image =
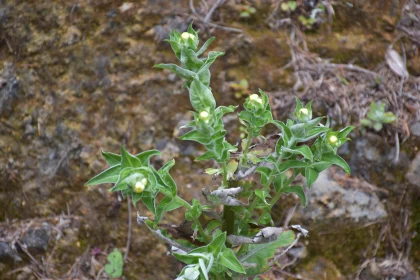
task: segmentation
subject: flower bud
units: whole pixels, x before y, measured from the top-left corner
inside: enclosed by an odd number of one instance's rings
[[[263,102],[261,98],[256,94],[251,94],[249,97],[250,101],[255,102],[262,104]]]
[[[301,108],[299,111],[301,114],[308,115],[309,113],[308,109],[304,108]]]
[[[188,40],[190,37],[193,41],[195,38],[196,37],[192,34],[187,32],[184,32],[181,34],[181,38],[184,40]]]
[[[181,38],[184,40],[188,40],[189,37],[190,39],[190,34],[188,32],[184,32],[181,34]]]
[[[333,135],[329,137],[329,140],[331,144],[336,144],[338,140],[338,138],[334,135]]]
[[[200,119],[206,122],[206,123],[208,122],[210,118],[210,114],[206,111],[201,111],[199,114]]]
[[[139,181],[137,181],[134,187],[133,191],[136,193],[142,193],[146,187],[148,183],[148,180],[145,178],[144,178]]]

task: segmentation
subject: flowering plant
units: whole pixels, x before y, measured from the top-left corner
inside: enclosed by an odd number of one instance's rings
[[[190,129],[179,138],[188,141],[196,141],[207,149],[196,161],[213,160],[219,164],[219,168],[205,170],[208,174],[222,177],[219,188],[211,191],[203,189],[206,204],[195,199],[190,203],[178,196],[177,186],[169,171],[176,164],[173,159],[157,170],[150,163],[150,157],[160,155],[160,151],[152,150],[133,155],[122,148],[121,155],[107,152],[101,152],[110,167],[85,184],[91,186],[106,183],[113,183],[112,192],[119,191],[124,196],[130,196],[135,205],[140,199],[154,217],[150,218],[138,215],[138,223],[146,225],[155,236],[170,245],[173,256],[185,264],[177,279],[241,279],[266,272],[278,254],[278,248],[293,244],[302,235],[308,232],[297,225],[285,228],[275,227],[271,215],[271,210],[282,194],[296,193],[303,205],[307,204],[303,186],[293,184],[298,175],[306,178],[306,186],[310,187],[317,178],[319,173],[334,164],[350,172],[349,166],[337,153],[337,149],[348,140],[347,136],[354,127],[347,127],[339,131],[333,131],[327,117],[312,117],[311,101],[304,106],[297,97],[293,118],[284,122],[273,119],[268,97],[261,89],[258,94],[251,94],[243,104],[244,109],[238,114],[240,123],[244,126],[247,136],[242,142],[240,153],[237,146],[228,142],[225,137],[227,132],[222,119],[225,114],[233,113],[237,106],[217,106],[210,85],[210,66],[224,52],[210,51],[206,57],[201,57],[215,37],[209,38],[199,50],[199,34],[190,25],[186,33],[172,32],[168,41],[181,64],[156,64],[156,68],[168,69],[184,79],[192,107],[193,120],[183,127]],[[261,129],[268,124],[274,124],[281,132],[272,146],[263,151],[250,147],[252,140],[261,135]],[[185,206],[185,220],[182,228],[174,226],[169,230],[159,224],[165,213]],[[256,172],[260,174],[258,182],[251,180]],[[219,205],[223,205],[223,213],[215,212]],[[192,234],[185,234],[185,228],[189,228]],[[187,240],[177,238],[182,235],[188,236]]]

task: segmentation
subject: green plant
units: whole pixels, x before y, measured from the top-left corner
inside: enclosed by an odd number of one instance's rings
[[[123,257],[121,253],[116,249],[114,249],[108,256],[108,264],[106,264],[104,269],[111,279],[113,278],[117,278],[122,276],[123,264]]]
[[[289,11],[294,12],[292,11],[296,10],[297,6],[297,2],[295,1],[289,1],[281,3],[281,9],[286,12]]]
[[[243,5],[242,8],[242,12],[241,10],[240,17],[243,18],[250,18],[251,16],[252,15],[256,13],[257,11],[254,7],[247,5]]]
[[[334,164],[343,168],[346,172],[350,172],[349,166],[337,153],[337,149],[348,140],[347,136],[354,127],[348,127],[336,132],[330,128],[328,117],[312,117],[311,101],[304,106],[297,97],[293,118],[284,123],[273,119],[268,97],[263,91],[249,96],[243,104],[244,109],[239,113],[239,120],[245,128],[247,136],[241,144],[242,150],[237,152],[238,148],[225,139],[227,133],[222,118],[225,114],[233,113],[238,107],[232,106],[217,106],[210,85],[210,66],[224,52],[210,51],[206,57],[200,57],[214,39],[213,36],[198,49],[199,42],[198,33],[190,25],[187,32],[181,34],[173,30],[168,41],[181,64],[156,64],[155,68],[168,69],[184,79],[191,103],[193,120],[183,127],[190,130],[180,137],[183,140],[200,142],[207,150],[195,161],[212,160],[219,164],[219,168],[206,170],[209,175],[222,177],[219,188],[211,191],[203,189],[206,200],[205,204],[195,199],[190,203],[178,196],[177,186],[169,171],[175,164],[174,159],[157,169],[150,163],[150,157],[159,155],[160,151],[152,150],[133,155],[122,148],[121,155],[105,152],[101,152],[110,167],[90,180],[86,185],[90,186],[106,183],[113,183],[112,191],[120,191],[123,196],[130,196],[135,206],[140,199],[153,215],[153,219],[138,215],[138,223],[146,225],[155,236],[170,245],[176,258],[186,264],[177,279],[237,279],[258,275],[268,270],[278,248],[289,245],[307,232],[299,226],[284,228],[275,227],[271,215],[271,210],[282,194],[294,193],[298,195],[302,204],[306,204],[305,194],[302,186],[293,184],[298,175],[306,177],[306,186],[310,187],[317,178],[319,173]],[[164,227],[159,224],[165,213],[180,207],[186,208],[184,225],[191,225],[190,240],[177,239]],[[254,137],[261,137],[261,129],[268,124],[274,124],[282,132],[268,154],[249,147]],[[223,205],[223,213],[213,212],[219,205]],[[259,180],[252,180],[254,173],[260,173]],[[238,156],[232,159],[233,151]],[[173,225],[172,230],[180,229]]]
[[[378,132],[382,129],[384,124],[387,124],[392,123],[397,120],[397,116],[395,115],[391,112],[385,112],[385,103],[381,103],[371,102],[370,106],[370,110],[367,115],[367,118],[361,119],[360,121],[362,125],[362,126],[367,127],[373,128],[374,130]]]
[[[307,17],[302,15],[299,16],[298,19],[301,23],[303,25],[308,29],[311,29],[316,22],[317,22],[317,18],[318,14],[322,14],[321,15],[325,14],[325,6],[321,3],[319,3],[315,8],[311,10],[311,14]]]
[[[248,81],[246,79],[242,79],[239,83],[231,83],[230,86],[235,92],[234,93],[234,97],[238,99],[240,99],[250,93]]]

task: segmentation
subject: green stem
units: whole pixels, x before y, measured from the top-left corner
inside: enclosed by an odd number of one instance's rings
[[[227,179],[228,171],[227,167],[226,162],[224,162],[222,163],[223,177],[223,187],[226,187],[224,188],[228,187],[228,181]]]
[[[203,228],[199,220],[198,219],[198,218],[193,217],[193,223],[196,225],[201,236],[205,238],[206,242],[210,242],[211,241],[211,237],[207,234],[206,233]]]
[[[241,162],[242,166],[243,165],[246,163],[247,159],[247,154],[248,154],[251,141],[251,135],[248,131],[246,141],[246,145],[244,150],[243,152],[243,156]]]
[[[227,236],[234,234],[235,234],[235,228],[234,224],[235,220],[235,212],[232,210],[234,206],[230,206],[224,205],[223,213],[223,217],[224,221],[222,228],[223,231],[226,231]],[[238,182],[232,180],[228,182],[228,188],[232,188],[237,186]],[[225,242],[227,247],[231,247],[231,245],[229,242]]]

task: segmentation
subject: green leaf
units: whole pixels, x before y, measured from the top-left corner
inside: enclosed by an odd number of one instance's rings
[[[172,161],[167,162],[163,167],[159,169],[158,173],[168,188],[169,192],[166,190],[160,190],[161,192],[167,196],[171,197],[175,197],[177,194],[177,186],[175,182],[169,172],[169,171],[175,164],[175,160],[170,160]]]
[[[300,146],[293,148],[282,147],[282,150],[293,154],[297,154],[301,155],[305,158],[311,161],[313,161],[313,155],[311,150],[307,145],[304,145]]]
[[[155,201],[157,193],[150,192],[146,191],[144,191],[142,197],[140,193],[139,197],[140,196],[142,201],[151,212],[155,215],[156,215],[156,208]],[[134,202],[134,197],[133,200]]]
[[[280,164],[278,167],[279,172],[281,172],[281,173],[289,169],[294,168],[304,168],[308,166],[308,163],[302,162],[304,161],[293,160],[289,160]]]
[[[141,161],[137,158],[126,151],[124,147],[122,147],[121,150],[121,158],[122,156],[121,165],[121,169],[127,168],[128,167],[140,167],[141,165]]]
[[[307,187],[310,188],[313,183],[317,180],[319,173],[314,169],[310,167],[306,167],[308,168],[305,168],[305,175]]]
[[[161,154],[161,152],[157,150],[149,150],[140,153],[134,156],[141,161],[141,165],[146,166],[148,166],[150,163],[150,157],[155,156],[160,156]]]
[[[116,183],[118,180],[119,174],[121,169],[120,165],[115,165],[105,170],[94,177],[88,181],[85,185],[86,186],[91,186],[106,183]]]
[[[281,191],[284,193],[295,193],[300,198],[302,206],[306,206],[306,196],[303,190],[302,186],[294,185],[292,186],[290,186],[282,188]]]
[[[272,170],[268,167],[261,166],[256,169],[256,172],[260,173],[261,177],[261,183],[262,185],[267,187],[268,181],[269,183],[269,178]]]
[[[350,168],[346,161],[339,156],[334,154],[335,153],[327,153],[322,155],[322,161],[328,162],[341,167],[346,173],[350,174]]]
[[[319,173],[329,168],[332,164],[333,163],[327,162],[321,162],[323,161],[319,162],[313,163],[312,162],[311,167],[314,169]]]
[[[202,212],[203,208],[203,207],[197,199],[193,199],[192,202],[192,207],[185,212],[185,216],[186,220],[191,221],[195,218],[199,218]]]
[[[189,89],[190,97],[190,101],[192,106],[196,111],[200,112],[204,110],[207,111],[209,110],[213,112],[216,106],[216,103],[212,93],[209,88],[205,86],[202,82],[194,78],[193,82],[191,84]]]
[[[212,37],[210,38],[204,43],[200,49],[196,54],[198,55],[196,56],[199,56],[204,53],[209,46],[215,39],[215,37]]]
[[[273,242],[261,244],[253,244],[249,245],[249,252],[244,256],[240,258],[240,262],[242,263],[245,268],[247,276],[251,276],[260,274],[269,270],[268,261],[273,258],[276,251],[276,249],[289,245],[294,241],[295,236],[293,231],[289,230],[284,232],[278,236],[277,240]]]
[[[246,272],[244,268],[239,261],[232,250],[227,248],[220,254],[218,262],[222,265],[230,269],[235,272],[245,274]]]
[[[155,223],[159,222],[162,219],[164,212],[171,211],[183,206],[182,202],[179,201],[171,198],[169,197],[164,197],[160,202],[156,210]]]
[[[256,190],[255,191],[255,195],[259,198],[267,205],[268,205],[270,204],[266,201],[266,197],[271,197],[269,193],[269,191],[258,189]]]
[[[105,270],[106,274],[108,274],[110,278],[117,278],[122,276],[123,264],[123,258],[122,254],[117,250],[119,249],[114,249],[112,253],[109,254],[107,259],[109,263],[105,265]]]
[[[201,144],[207,144],[212,139],[209,139],[209,135],[202,134],[198,131],[196,130],[192,130],[179,137],[182,140],[186,140],[199,142]]]
[[[189,81],[193,79],[193,77],[197,74],[194,72],[180,67],[180,66],[173,64],[157,64],[152,67],[156,68],[167,69],[173,72],[183,78]]]
[[[121,163],[121,157],[120,155],[109,152],[104,152],[103,150],[101,151],[102,155],[107,162],[110,166],[111,167],[117,165]]]
[[[339,138],[344,138],[356,127],[352,126],[349,126],[339,131],[339,134],[336,136]]]
[[[225,246],[224,245],[226,241],[226,232],[223,232],[219,231],[219,233],[215,235],[212,241],[208,246],[208,251],[209,253],[213,253],[214,256],[217,257],[221,251]]]

